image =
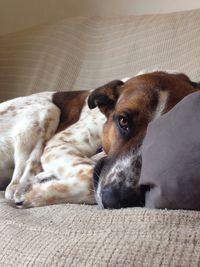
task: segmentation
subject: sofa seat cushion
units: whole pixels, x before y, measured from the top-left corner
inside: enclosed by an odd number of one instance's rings
[[[140,208],[132,208],[117,210],[101,210],[96,206],[64,204],[28,209],[17,209],[8,204],[3,197],[3,193],[0,193],[0,208],[1,212],[0,221],[0,266],[24,267],[57,266],[77,266],[81,267],[104,266],[126,267],[133,266],[149,266],[153,267],[162,266],[200,266],[200,213],[193,211],[173,211],[155,210]]]

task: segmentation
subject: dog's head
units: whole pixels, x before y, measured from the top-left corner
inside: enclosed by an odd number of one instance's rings
[[[104,126],[102,140],[103,148],[108,156],[100,161],[97,165],[94,172],[94,177],[96,193],[96,198],[99,205],[108,208],[115,208],[133,206],[139,206],[143,204],[143,195],[137,184],[140,174],[141,165],[140,148],[146,132],[149,122],[155,119],[170,110],[176,104],[187,95],[198,90],[198,84],[193,82],[184,74],[170,73],[155,71],[157,72],[148,73],[136,76],[130,79],[125,83],[119,80],[113,81],[103,86],[98,88],[91,93],[88,99],[88,104],[90,108],[95,108],[97,105],[101,111],[106,115],[107,120]]]

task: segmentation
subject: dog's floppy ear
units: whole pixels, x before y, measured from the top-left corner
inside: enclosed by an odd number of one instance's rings
[[[120,80],[114,80],[94,90],[89,96],[88,101],[88,105],[90,109],[92,109],[98,106],[102,113],[103,113],[107,116],[108,116],[110,112],[114,107],[117,100],[121,92],[121,86],[125,83]]]
[[[190,80],[190,79],[186,74],[182,73],[173,73],[170,75],[174,75],[178,78],[190,84],[193,88],[198,89],[200,89],[200,82],[194,82]]]

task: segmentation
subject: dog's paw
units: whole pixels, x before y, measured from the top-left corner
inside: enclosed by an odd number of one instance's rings
[[[15,192],[18,185],[18,183],[10,183],[7,187],[5,191],[5,198],[10,201],[13,201]]]
[[[17,208],[28,208],[42,206],[46,205],[45,199],[44,196],[46,192],[44,192],[46,191],[41,189],[41,185],[39,184],[33,184],[28,190],[16,191],[14,198],[15,204]]]
[[[45,194],[45,184],[55,179],[56,179],[54,175],[45,172],[41,172],[32,179],[31,179],[27,182],[22,182],[18,184],[13,195],[13,200],[17,208],[25,208],[41,206],[45,205],[44,201],[44,197],[43,194]]]
[[[46,205],[45,199],[45,195],[49,193],[47,192],[46,191],[46,183],[50,180],[45,181],[45,179],[38,180],[36,181],[36,178],[33,183],[20,183],[17,188],[14,194],[14,201],[17,208],[28,208],[42,206]]]
[[[33,185],[29,182],[25,182],[27,183],[22,183],[18,184],[18,186],[16,188],[15,192],[13,196],[13,200],[16,206],[20,208],[21,207],[22,207],[25,200],[25,197],[28,192],[31,191]]]

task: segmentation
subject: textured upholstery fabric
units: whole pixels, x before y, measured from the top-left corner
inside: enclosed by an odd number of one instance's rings
[[[200,92],[196,92],[186,97],[181,101],[170,111],[152,122],[148,125],[147,132],[142,148],[142,167],[140,180],[140,184],[144,186],[150,185],[150,190],[146,191],[145,207],[156,208],[185,209],[200,210],[200,126]]]
[[[162,15],[156,15],[114,18],[75,18],[63,20],[60,22],[36,27],[20,32],[0,37],[0,99],[3,100],[17,96],[45,90],[61,90],[84,89],[91,89],[103,83],[114,79],[133,75],[142,69],[160,67],[164,69],[173,69],[185,72],[193,79],[199,79],[200,75],[200,44],[200,10],[176,13]]]
[[[119,266],[123,267],[136,266],[148,266],[152,267],[163,266],[169,267],[170,266],[200,266],[200,213],[191,211],[173,211],[151,210],[139,208],[115,210],[100,210],[93,206],[65,204],[26,210],[18,210],[9,206],[3,198],[0,198],[1,217],[0,218],[0,266],[24,267],[29,266],[41,267],[48,266],[84,266]]]
[[[51,24],[36,27],[20,32],[0,37],[0,101],[17,96],[45,90],[68,90],[94,88],[109,80],[133,75],[142,69],[158,67],[170,69],[176,69],[186,72],[194,80],[200,79],[200,10],[160,15],[113,18],[74,18]],[[96,206],[74,205],[69,204],[23,210],[19,210],[12,207],[5,200],[2,193],[0,201],[0,266],[14,266],[18,267],[35,266],[121,266],[152,266],[200,266],[200,213],[189,211],[174,211],[139,209],[138,208],[117,210],[99,210]]]

